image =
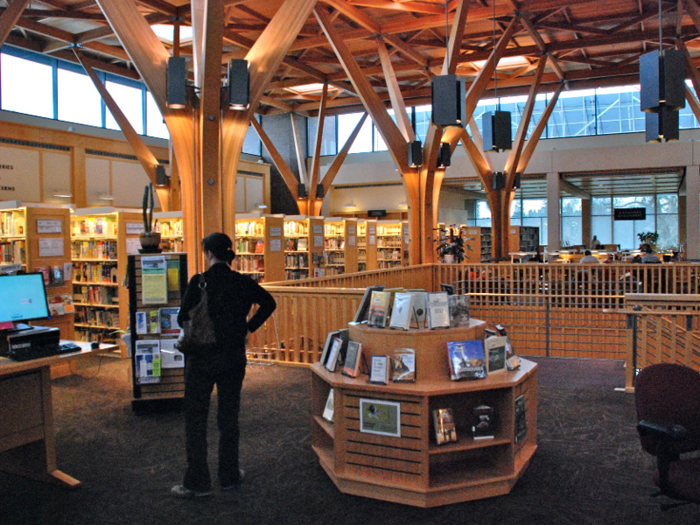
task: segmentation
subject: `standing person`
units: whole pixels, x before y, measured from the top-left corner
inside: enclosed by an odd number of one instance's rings
[[[276,304],[272,296],[253,280],[231,269],[230,265],[235,257],[231,239],[223,233],[212,233],[203,239],[202,246],[209,269],[191,279],[186,289],[178,319],[180,326],[189,318],[189,312],[201,299],[201,286],[206,286],[209,314],[213,322],[216,341],[215,347],[186,357],[185,388],[185,404],[187,468],[182,485],[172,486],[171,493],[174,497],[191,498],[211,495],[211,481],[207,457],[207,424],[211,393],[216,383],[218,402],[219,455],[218,478],[221,490],[233,489],[243,480],[245,473],[239,466],[239,430],[238,421],[241,390],[246,368],[245,346],[247,334],[256,331],[275,310]],[[255,313],[248,321],[247,317],[253,304],[260,305]]]
[[[591,242],[591,249],[596,250],[600,249],[602,245],[600,241],[601,240],[598,240],[596,235],[594,235]]]

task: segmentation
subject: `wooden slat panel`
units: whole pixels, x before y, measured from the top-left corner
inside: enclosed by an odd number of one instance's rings
[[[396,459],[416,463],[420,463],[423,456],[420,450],[401,449],[371,444],[349,441],[346,445],[346,449],[349,453]]]

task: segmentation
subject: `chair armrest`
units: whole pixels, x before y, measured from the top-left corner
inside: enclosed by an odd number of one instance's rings
[[[643,420],[638,423],[637,430],[641,436],[648,436],[666,441],[678,441],[687,437],[689,433],[687,429],[681,425],[648,421]]]

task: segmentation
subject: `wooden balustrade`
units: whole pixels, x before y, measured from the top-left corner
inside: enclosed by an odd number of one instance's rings
[[[645,290],[652,294],[672,291],[678,294],[693,294],[699,291],[700,266],[696,264],[665,264],[661,265],[615,264],[586,265],[568,264],[431,264],[347,274],[314,279],[269,283],[264,286],[274,294],[279,306],[275,315],[279,344],[271,321],[250,339],[250,347],[273,350],[259,354],[261,358],[280,362],[307,365],[318,360],[327,332],[346,326],[352,319],[366,287],[382,283],[388,288],[439,290],[442,283],[454,285],[458,293],[470,295],[471,316],[505,326],[517,351],[526,355],[626,359],[629,333],[626,327],[625,296]]]
[[[626,359],[626,378],[625,391],[633,392],[636,375],[639,370],[655,363],[678,363],[700,371],[700,338],[697,333],[700,328],[700,295],[694,294],[687,295],[667,294],[628,294],[625,298],[625,307],[621,312],[627,316]]]

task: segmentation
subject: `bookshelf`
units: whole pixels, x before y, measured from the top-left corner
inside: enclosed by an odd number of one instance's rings
[[[38,320],[34,324],[59,328],[62,339],[74,339],[74,309],[71,285],[70,212],[68,205],[57,205],[26,203],[19,201],[0,202],[0,247],[2,251],[2,259],[0,263],[0,273],[22,271],[43,273],[51,318]]]
[[[486,227],[466,226],[460,229],[460,234],[464,242],[465,263],[476,263],[489,262],[492,257],[491,232],[491,227]]]
[[[407,220],[401,221],[402,235],[402,266],[409,266],[409,224]]]
[[[336,275],[347,273],[353,273],[358,271],[357,228],[357,219],[351,218],[326,218],[324,228],[323,272],[325,276]]]
[[[324,245],[323,230],[323,217],[294,216],[286,216],[284,220],[284,236],[285,274],[286,280],[306,279],[312,277],[315,269],[319,267],[322,258]]]
[[[175,211],[173,212],[157,212],[153,214],[154,219],[156,222],[154,230],[161,233],[161,247],[164,252],[184,252],[184,234],[183,226],[182,211]]]
[[[358,253],[358,271],[367,271],[378,269],[377,256],[377,219],[360,219],[358,222],[358,235],[357,239]]]
[[[139,235],[144,229],[141,211],[105,207],[77,209],[71,217],[71,249],[74,271],[73,290],[75,305],[75,339],[83,341],[96,341],[119,344],[121,357],[127,358],[127,348],[120,339],[118,330],[126,331],[128,325],[129,311],[129,297],[122,285],[126,278],[128,255],[137,253],[140,248]]]
[[[406,332],[349,325],[349,339],[362,344],[362,351],[369,363],[372,355],[385,355],[391,348],[414,348],[416,357],[416,383],[370,384],[365,373],[356,378],[346,377],[339,372],[331,373],[320,363],[313,364],[311,389],[312,447],[325,471],[341,492],[421,507],[432,507],[507,494],[523,474],[537,448],[537,364],[522,358],[519,370],[501,372],[480,380],[450,381],[445,341],[476,339],[484,336],[484,321],[472,320],[470,326],[441,330],[413,329]],[[363,432],[360,421],[360,403],[362,399],[399,404],[400,437]],[[437,446],[431,425],[432,411],[438,408],[453,408],[458,441]],[[494,409],[494,438],[474,440],[471,429],[474,408],[485,403]],[[521,396],[525,406],[526,435],[516,433],[516,399]],[[331,388],[334,388],[334,416],[332,424],[321,417]]]
[[[285,252],[283,248],[284,236],[283,237],[284,221],[283,215],[238,214],[235,223],[235,239],[234,246],[236,253],[234,264],[237,271],[250,277],[257,282],[272,282],[285,280]]]
[[[377,222],[377,257],[379,269],[396,268],[404,265],[404,240],[403,229],[404,225],[402,221],[381,220]]]
[[[509,230],[509,252],[539,252],[539,227],[517,226],[511,226]]]
[[[161,254],[128,255],[129,302],[131,306],[129,310],[132,371],[132,409],[136,412],[155,407],[159,404],[179,402],[184,398],[185,378],[184,357],[172,347],[179,335],[179,327],[171,322],[172,317],[177,315],[188,279],[187,254],[183,253],[165,252]],[[144,257],[161,257],[164,266],[165,274],[161,284],[163,291],[163,301],[153,297],[144,296],[142,262]],[[156,372],[149,376],[139,373],[144,369],[140,359],[147,353],[139,349],[139,342],[148,342],[151,357],[156,357],[158,364],[150,369]],[[153,290],[158,288],[158,281],[151,281],[149,289],[154,297]]]

